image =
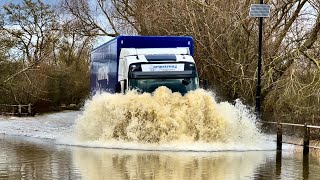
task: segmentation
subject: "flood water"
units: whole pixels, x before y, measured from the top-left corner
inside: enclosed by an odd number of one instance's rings
[[[303,158],[302,154],[298,152],[293,152],[290,148],[279,154],[274,151],[254,151],[236,152],[232,151],[224,152],[179,152],[157,151],[143,151],[112,149],[81,147],[58,145],[52,140],[36,138],[0,135],[0,179],[109,179],[226,179],[230,180],[235,179],[320,179],[320,166],[318,161],[311,156],[308,158]]]
[[[173,179],[181,180],[215,179],[219,180],[258,179],[320,179],[320,169],[319,160],[313,156],[305,157],[292,146],[284,145],[282,153],[275,152],[276,144],[271,140],[275,137],[261,134],[254,118],[241,106],[234,106],[227,103],[215,103],[210,96],[201,91],[184,97],[169,93],[165,88],[164,91],[153,96],[145,95],[141,98],[149,102],[142,104],[133,100],[137,99],[136,94],[120,95],[115,96],[106,94],[100,97],[94,98],[84,111],[68,111],[41,115],[34,117],[8,117],[0,116],[0,179],[85,179],[89,180],[104,179],[144,179],[162,180]]]

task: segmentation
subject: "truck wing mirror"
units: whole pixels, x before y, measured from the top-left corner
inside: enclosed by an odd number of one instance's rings
[[[120,81],[116,83],[116,91],[115,89],[116,93],[121,93],[121,85]]]
[[[127,88],[127,79],[123,79],[125,80],[120,80],[116,85],[116,93],[123,93],[124,94],[126,92]]]
[[[122,88],[123,86],[123,91],[121,92],[125,93],[127,89],[127,79],[124,79],[123,81],[123,85]]]
[[[125,79],[123,80],[119,80],[121,81],[117,82],[116,87],[116,91],[115,89],[116,93],[122,93],[120,92],[124,93],[125,93],[125,92],[127,88],[127,80]]]

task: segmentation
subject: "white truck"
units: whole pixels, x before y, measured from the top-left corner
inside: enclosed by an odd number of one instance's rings
[[[192,37],[184,36],[119,36],[93,50],[91,54],[91,91],[93,94],[99,91],[104,91],[112,93],[124,93],[128,90],[135,89],[141,92],[148,92],[152,93],[155,89],[161,86],[166,86],[174,92],[179,92],[183,95],[189,91],[199,88],[199,81],[195,63],[193,56],[193,41]]]

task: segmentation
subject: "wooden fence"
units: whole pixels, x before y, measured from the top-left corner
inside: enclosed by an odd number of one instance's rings
[[[303,146],[303,154],[308,154],[310,148],[316,149],[320,149],[320,147],[312,146],[310,146],[310,128],[319,129],[320,129],[320,126],[316,126],[308,124],[309,123],[302,124],[284,123],[276,122],[260,121],[261,123],[272,124],[276,124],[277,126],[277,150],[282,150],[282,145],[283,143],[290,144],[298,146]],[[282,141],[283,130],[283,126],[292,126],[304,128],[304,133],[303,144],[301,144],[285,142]]]
[[[34,108],[32,104],[24,105],[16,105],[0,104],[0,113],[3,115],[23,116],[34,116],[35,114]]]

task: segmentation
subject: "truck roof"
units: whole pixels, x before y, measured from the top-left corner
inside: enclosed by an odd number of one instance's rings
[[[190,53],[193,57],[194,51],[193,42],[193,38],[190,36],[118,36],[113,39],[92,50],[92,52],[93,52],[108,45],[113,43],[117,43],[118,55],[119,55],[121,47],[122,48],[166,48],[185,47],[189,47],[190,51]]]

